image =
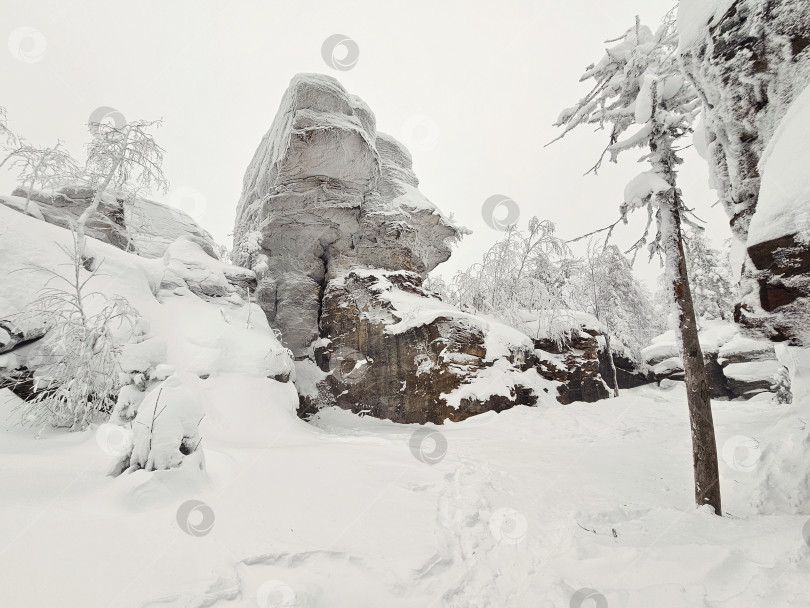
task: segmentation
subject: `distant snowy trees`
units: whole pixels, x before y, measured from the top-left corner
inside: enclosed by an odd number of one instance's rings
[[[702,230],[692,228],[684,231],[684,242],[689,280],[692,292],[696,314],[699,319],[712,320],[716,319],[729,320],[733,318],[734,295],[731,282],[732,272],[728,256],[713,248],[707,242]]]
[[[654,310],[646,291],[633,275],[632,268],[628,260],[614,244],[604,248],[591,241],[584,259],[577,261],[580,269],[569,281],[568,291],[574,308],[593,314],[605,327],[606,352],[613,372],[614,395],[618,396],[618,385],[610,336],[616,336],[630,351],[634,358],[639,359],[641,349],[645,347],[654,335]]]
[[[594,82],[590,92],[574,106],[563,111],[556,124],[564,128],[561,138],[579,126],[594,125],[609,132],[607,145],[591,170],[597,173],[606,155],[614,163],[623,152],[642,147],[647,151],[641,160],[648,162],[650,169],[628,183],[620,210],[620,221],[626,222],[630,213],[643,208],[647,213],[647,224],[643,234],[630,249],[635,252],[646,246],[650,256],[663,255],[677,315],[684,365],[692,432],[696,500],[699,505],[710,504],[718,515],[722,513],[716,446],[709,390],[697,328],[697,321],[689,283],[682,229],[682,225],[691,223],[677,183],[677,168],[681,163],[679,143],[689,132],[701,105],[698,94],[681,72],[677,57],[678,37],[674,16],[671,12],[655,32],[636,19],[636,24],[615,40],[598,62],[588,67],[580,80]],[[610,235],[617,222],[606,229]]]
[[[570,253],[564,241],[556,235],[556,228],[553,223],[533,217],[525,232],[512,225],[507,229],[503,238],[497,242],[486,252],[481,261],[457,273],[451,285],[444,288],[452,301],[463,309],[476,313],[491,314],[510,324],[517,326],[526,321],[526,312],[538,312],[553,316],[554,311],[564,307],[562,290],[565,283],[560,262]],[[546,324],[551,323],[552,338],[561,338],[568,328],[559,326],[549,319],[545,319]]]
[[[606,338],[608,349],[616,348],[632,359],[641,360],[640,352],[659,331],[661,323],[656,321],[654,308],[646,289],[634,276],[629,261],[615,246],[603,248],[591,244],[584,257],[577,257],[564,240],[557,235],[555,225],[532,217],[527,230],[522,230],[516,225],[509,228],[501,239],[487,251],[482,260],[457,273],[449,284],[440,275],[431,275],[425,282],[425,288],[438,294],[445,300],[473,313],[489,315],[536,338],[549,339],[564,345],[580,328],[581,318],[572,313],[579,311],[594,315],[618,343]]]

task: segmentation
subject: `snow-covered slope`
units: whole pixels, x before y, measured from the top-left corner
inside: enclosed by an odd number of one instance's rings
[[[585,404],[514,409],[428,430],[433,436],[415,435],[417,429],[328,409],[320,414],[316,429],[293,416],[285,387],[259,378],[225,374],[205,390],[207,415],[202,427],[207,475],[191,469],[104,477],[112,448],[91,431],[70,435],[50,433],[37,442],[26,431],[6,430],[0,446],[0,537],[2,541],[0,593],[9,605],[95,608],[105,606],[217,607],[293,606],[324,607],[497,606],[567,608],[582,588],[604,596],[608,606],[677,608],[802,607],[809,602],[810,551],[801,533],[809,515],[805,507],[780,505],[761,516],[751,503],[761,497],[760,479],[771,470],[770,493],[791,492],[803,473],[773,468],[771,451],[784,449],[777,437],[763,436],[763,430],[779,418],[796,421],[797,416],[761,403],[743,415],[731,404],[715,404],[727,517],[721,519],[692,507],[689,432],[683,390],[635,389],[596,408]]]

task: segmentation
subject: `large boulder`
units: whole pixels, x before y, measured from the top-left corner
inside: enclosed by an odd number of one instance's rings
[[[805,0],[689,0],[680,3],[679,26],[681,33],[681,54],[684,70],[699,90],[704,101],[703,120],[696,137],[697,147],[709,161],[712,188],[716,189],[730,219],[730,226],[737,240],[738,261],[742,268],[742,287],[735,317],[752,334],[802,345],[808,309],[810,257],[808,220],[795,222],[798,207],[808,214],[807,201],[795,199],[797,179],[810,186],[804,164],[787,173],[793,177],[787,181],[775,175],[768,188],[768,174],[778,174],[786,167],[784,159],[765,161],[773,153],[775,134],[781,131],[804,143],[795,130],[810,119],[810,107],[801,112],[805,116],[788,128],[780,125],[810,82],[810,3]],[[803,155],[802,148],[789,147],[785,155],[798,162]],[[778,213],[780,221],[771,221]]]
[[[158,258],[163,256],[169,245],[181,237],[189,236],[199,239],[209,254],[218,258],[217,246],[212,236],[183,211],[158,202],[137,196],[125,202],[110,193],[104,193],[97,212],[89,217],[85,230],[87,235],[127,251],[132,251],[147,258]],[[66,228],[76,222],[93,200],[94,191],[86,186],[67,185],[52,193],[31,193],[28,213],[49,223]],[[29,192],[23,188],[17,188],[9,195],[0,195],[0,203],[22,212]]]

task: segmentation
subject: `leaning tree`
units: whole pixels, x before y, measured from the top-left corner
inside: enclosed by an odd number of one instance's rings
[[[616,225],[626,222],[632,211],[647,209],[647,222],[643,235],[630,249],[634,255],[646,245],[650,256],[663,256],[675,306],[684,365],[692,437],[696,503],[710,505],[719,516],[722,512],[716,445],[709,390],[688,277],[681,225],[692,223],[677,184],[677,167],[682,163],[679,142],[688,134],[700,107],[700,101],[695,90],[681,73],[677,59],[678,34],[672,11],[655,32],[638,21],[619,38],[606,42],[611,45],[599,62],[588,67],[580,80],[594,82],[591,91],[573,107],[562,112],[555,126],[565,127],[558,140],[577,127],[591,124],[608,132],[608,144],[590,172],[597,173],[606,156],[614,163],[620,154],[635,148],[647,149],[640,161],[649,163],[650,169],[633,179],[627,186],[618,221],[604,229],[609,239]],[[652,225],[657,229],[651,236]]]
[[[165,191],[169,186],[162,169],[164,150],[157,144],[149,131],[154,127],[161,125],[161,121],[146,121],[140,120],[130,122],[121,127],[104,123],[92,123],[90,127],[95,136],[89,145],[85,173],[85,180],[94,193],[93,200],[78,219],[76,228],[79,235],[80,251],[84,250],[84,228],[91,215],[97,211],[104,195],[109,191],[121,198],[132,197],[138,189],[157,189]]]

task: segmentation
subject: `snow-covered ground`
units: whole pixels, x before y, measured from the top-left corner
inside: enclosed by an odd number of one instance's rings
[[[242,606],[246,607],[475,606],[589,606],[574,599],[579,589],[595,589],[607,602],[593,598],[592,606],[665,608],[807,606],[810,602],[807,508],[765,515],[755,510],[769,447],[765,430],[780,419],[801,427],[801,407],[762,404],[715,403],[726,518],[693,508],[688,419],[683,389],[640,388],[598,405],[523,407],[439,427],[401,426],[329,409],[312,426],[294,416],[295,394],[289,385],[239,374],[220,374],[203,381],[207,414],[201,427],[207,474],[195,466],[153,473],[140,471],[115,478],[104,475],[116,452],[116,437],[102,429],[77,433],[50,432],[36,441],[28,429],[7,429],[0,444],[0,595],[7,606]],[[779,493],[778,481],[790,485],[803,473],[787,470],[766,491]]]

